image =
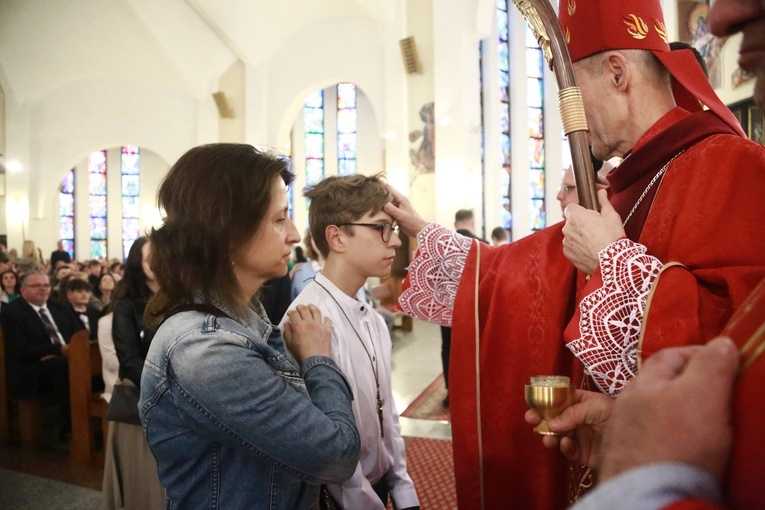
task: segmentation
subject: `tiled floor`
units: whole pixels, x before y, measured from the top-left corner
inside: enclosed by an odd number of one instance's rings
[[[412,332],[395,331],[393,335],[392,378],[394,396],[397,408],[400,414],[442,371],[440,354],[441,344],[439,327],[415,320]],[[35,453],[30,453],[15,447],[11,448],[0,447],[0,467],[91,489],[99,489],[101,485],[102,470],[96,467],[79,465],[71,461],[67,452],[46,450]],[[422,437],[438,439],[451,439],[451,429],[448,422],[401,418],[402,435],[410,437]]]

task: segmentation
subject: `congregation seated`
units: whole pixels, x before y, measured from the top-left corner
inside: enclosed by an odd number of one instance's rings
[[[55,301],[50,299],[51,290],[48,276],[42,271],[34,270],[24,274],[20,281],[20,298],[3,307],[0,322],[6,343],[8,384],[10,393],[17,398],[31,398],[43,395],[51,395],[60,409],[64,430],[69,427],[69,385],[67,357],[69,340],[73,333],[83,328],[72,310]]]

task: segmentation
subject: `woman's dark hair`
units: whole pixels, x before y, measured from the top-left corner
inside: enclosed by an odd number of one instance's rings
[[[294,249],[294,261],[297,263],[303,262],[307,262],[307,260],[302,247],[298,246],[297,245]]]
[[[5,289],[2,285],[2,279],[5,274],[9,273],[13,274],[16,280],[14,287],[13,294],[19,294],[20,283],[18,274],[12,269],[7,269],[7,270],[0,272],[0,291],[5,291]]]
[[[152,296],[152,292],[147,285],[147,279],[142,267],[143,256],[142,251],[143,247],[148,241],[147,237],[142,236],[134,242],[129,251],[125,264],[124,276],[115,288],[112,300],[116,302],[126,297],[135,302],[138,309],[144,306]]]
[[[101,298],[104,296],[100,288],[101,281],[106,277],[111,278],[115,284],[115,289],[112,290],[113,294],[116,290],[117,282],[111,272],[103,272],[99,277],[96,285],[94,286],[92,291],[94,296]]]
[[[245,316],[248,300],[242,299],[240,287],[233,269],[232,252],[251,239],[261,225],[271,204],[273,190],[278,179],[289,185],[294,178],[288,157],[261,151],[248,144],[219,143],[199,146],[188,151],[174,164],[161,184],[158,193],[158,204],[165,212],[163,226],[152,230],[149,237],[152,244],[152,268],[160,289],[146,309],[145,320],[148,325],[156,325],[169,310],[175,307],[193,303],[196,292],[200,292],[205,304],[211,304],[214,296],[239,317]]]

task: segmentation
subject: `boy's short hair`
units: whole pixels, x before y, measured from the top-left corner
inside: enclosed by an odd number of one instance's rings
[[[326,228],[331,225],[354,222],[368,213],[375,213],[381,210],[385,204],[391,201],[392,197],[384,185],[384,174],[380,173],[370,176],[357,174],[348,176],[332,176],[324,179],[313,188],[304,192],[304,196],[311,200],[309,211],[309,224],[314,242],[322,256],[326,258],[329,253],[329,246],[325,234]],[[351,227],[341,227],[346,228],[349,232]]]
[[[459,209],[455,214],[455,222],[459,222],[461,221],[473,219],[473,212],[472,210],[464,209]]]
[[[504,228],[500,227],[496,227],[492,230],[491,234],[491,238],[499,240],[502,241],[507,240],[507,232]]]
[[[66,293],[73,292],[79,290],[85,290],[92,293],[92,286],[88,282],[81,279],[75,277],[66,282]]]

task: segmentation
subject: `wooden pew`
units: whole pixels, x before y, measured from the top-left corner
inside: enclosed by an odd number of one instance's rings
[[[40,397],[25,399],[17,399],[10,394],[7,387],[7,375],[5,341],[0,329],[0,444],[7,445],[11,444],[13,414],[18,414],[19,430],[19,435],[22,447],[26,449],[35,450],[40,449],[42,445],[43,431],[41,412],[42,406],[49,400],[45,397]]]
[[[88,330],[81,330],[74,334],[69,343],[69,353],[68,357],[72,430],[70,445],[70,453],[74,461],[83,464],[103,465],[104,459],[103,449],[96,451],[96,431],[99,423],[103,432],[103,443],[106,443],[108,424],[105,415],[107,404],[101,397],[100,392],[94,392],[92,388],[92,377],[102,373],[102,359],[97,341],[89,339]]]
[[[412,318],[406,315],[396,308],[397,301],[402,291],[402,280],[393,276],[388,276],[380,280],[380,284],[372,288],[372,294],[379,302],[382,307],[393,313],[395,318],[394,329],[399,329],[403,331],[412,331],[413,327]]]

